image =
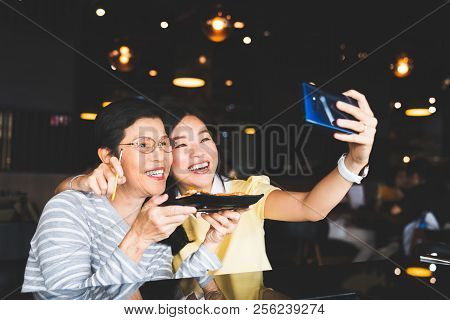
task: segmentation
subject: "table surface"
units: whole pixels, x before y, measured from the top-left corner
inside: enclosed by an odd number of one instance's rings
[[[263,272],[264,287],[273,289],[274,295],[268,296],[273,299],[277,297],[287,297],[293,299],[447,299],[450,295],[450,267],[444,266],[438,266],[432,277],[436,279],[435,284],[430,284],[430,278],[417,278],[407,275],[403,269],[400,275],[395,275],[394,270],[400,266],[409,266],[404,262],[395,263],[386,260],[335,265],[319,266],[312,265],[284,268],[280,268],[270,271]],[[85,299],[128,299],[138,288],[143,299],[175,299],[180,297],[180,285],[183,280],[168,280],[120,285],[107,287],[97,287],[81,290],[64,290],[59,292],[62,296]],[[7,299],[33,299],[33,294],[23,294],[18,290],[14,293],[9,295]],[[254,288],[259,284],[251,283],[241,284],[241,288]],[[420,264],[427,268],[429,264]],[[217,279],[225,276],[216,276]]]

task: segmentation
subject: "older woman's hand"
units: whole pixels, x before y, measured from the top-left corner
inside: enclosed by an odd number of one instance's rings
[[[202,218],[206,221],[211,225],[205,237],[204,244],[207,247],[214,252],[218,245],[222,242],[226,235],[230,234],[234,232],[239,222],[242,211],[237,211],[225,210],[217,213],[207,214],[202,214]]]
[[[340,127],[350,129],[358,133],[352,134],[335,133],[334,137],[338,140],[350,143],[349,144],[349,153],[347,158],[352,163],[346,163],[351,169],[352,165],[356,169],[360,169],[368,163],[374,140],[378,121],[375,117],[364,95],[354,90],[350,90],[342,94],[357,100],[359,107],[356,107],[340,101],[336,105],[338,109],[353,116],[357,120],[338,119],[336,124]]]
[[[154,196],[144,205],[131,227],[131,231],[137,238],[141,249],[147,248],[150,244],[158,242],[167,238],[173,233],[175,229],[185,221],[190,214],[194,214],[196,211],[195,207],[181,206],[171,206],[161,207],[160,205],[165,202],[168,198],[167,194],[158,196]]]

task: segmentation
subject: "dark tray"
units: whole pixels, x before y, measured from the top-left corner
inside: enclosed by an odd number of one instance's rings
[[[189,196],[184,197],[177,199],[170,199],[163,204],[167,206],[169,205],[192,206],[196,208],[198,212],[207,213],[211,213],[216,212],[222,210],[231,210],[244,209],[258,202],[264,195],[243,195],[221,196],[206,194],[200,192]]]

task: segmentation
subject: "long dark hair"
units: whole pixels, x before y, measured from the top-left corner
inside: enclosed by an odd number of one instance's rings
[[[118,157],[118,146],[125,134],[125,130],[132,125],[138,120],[144,118],[156,118],[164,120],[160,109],[155,105],[144,100],[133,98],[126,99],[111,103],[108,107],[102,110],[98,115],[95,122],[95,128],[96,148],[108,148],[114,156]],[[189,240],[183,228],[180,225],[169,237],[161,242],[171,247],[174,256],[189,242]]]

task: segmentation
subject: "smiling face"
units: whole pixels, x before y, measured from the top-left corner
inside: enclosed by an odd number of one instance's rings
[[[210,191],[218,163],[218,153],[216,145],[204,123],[198,118],[192,115],[186,115],[173,130],[170,137],[175,140],[175,146],[173,152],[173,163],[171,173],[176,180],[181,193],[193,188],[197,190]]]
[[[166,186],[166,180],[168,176],[172,162],[172,153],[163,151],[158,145],[152,152],[147,154],[140,152],[139,149],[144,147],[144,144],[138,145],[119,145],[119,151],[123,148],[122,161],[122,165],[126,179],[126,183],[120,188],[125,192],[131,196],[146,197],[163,193]],[[157,144],[163,137],[167,137],[163,123],[159,118],[143,118],[138,120],[124,131],[124,137],[120,143],[125,144],[134,142],[138,138],[143,137],[152,138]]]

